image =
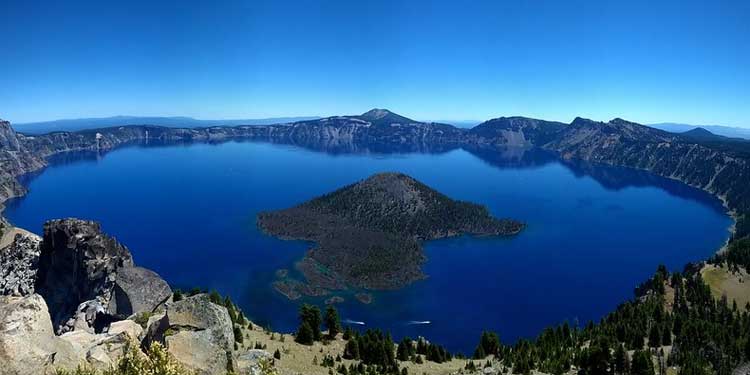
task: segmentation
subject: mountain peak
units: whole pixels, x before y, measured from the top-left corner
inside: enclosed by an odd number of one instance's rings
[[[385,109],[378,108],[374,108],[366,112],[359,116],[361,118],[368,121],[375,123],[382,123],[386,124],[399,123],[412,123],[417,122],[413,120],[397,114]]]
[[[374,108],[362,114],[361,116],[364,117],[376,119],[381,119],[387,116],[391,115],[395,115],[394,113],[386,109],[376,108]]]
[[[705,141],[712,140],[725,139],[726,137],[721,136],[717,135],[706,129],[701,127],[695,127],[697,128],[681,133],[680,134],[684,137],[696,141],[704,140]]]
[[[697,128],[685,132],[682,134],[697,135],[702,135],[711,136],[716,135],[710,131],[706,129],[701,127],[697,127]]]
[[[599,124],[601,123],[590,119],[580,117],[576,117],[571,123],[571,125],[575,126],[588,125]]]

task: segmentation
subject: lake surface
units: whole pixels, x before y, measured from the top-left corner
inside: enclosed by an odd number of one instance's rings
[[[567,321],[573,324],[596,320],[633,295],[633,288],[652,274],[659,263],[680,271],[686,262],[705,259],[726,241],[731,223],[717,199],[679,183],[633,170],[564,162],[537,150],[509,150],[502,152],[454,150],[442,153],[380,154],[357,148],[356,154],[265,143],[226,143],[218,145],[201,144],[157,147],[128,147],[103,155],[63,155],[40,174],[24,179],[31,193],[7,203],[6,216],[18,226],[40,233],[45,219],[75,217],[101,221],[104,230],[128,246],[137,264],[155,270],[173,286],[187,289],[197,286],[229,294],[254,321],[284,332],[293,332],[297,324],[297,306],[305,301],[323,305],[323,298],[289,301],[271,287],[276,269],[293,269],[310,244],[283,241],[261,234],[255,227],[256,212],[288,207],[381,171],[403,171],[451,197],[486,204],[495,216],[516,218],[529,224],[526,230],[514,238],[457,238],[430,242],[425,245],[428,260],[424,267],[429,278],[397,291],[375,292],[373,304],[364,305],[347,293],[338,308],[343,319],[364,322],[366,327],[389,329],[396,338],[422,335],[453,350],[471,353],[482,330],[497,330],[505,342],[536,335],[546,326]]]

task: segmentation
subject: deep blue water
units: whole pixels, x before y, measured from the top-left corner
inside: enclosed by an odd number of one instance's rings
[[[26,179],[31,193],[7,204],[6,215],[14,224],[39,233],[46,219],[72,216],[101,221],[104,229],[129,247],[137,264],[156,270],[173,286],[214,288],[233,297],[253,320],[290,333],[296,327],[296,306],[303,301],[323,304],[322,298],[290,302],[270,287],[276,269],[291,268],[310,244],[282,241],[261,234],[253,224],[256,212],[287,207],[384,170],[405,172],[451,197],[486,204],[496,216],[518,218],[529,225],[518,237],[499,239],[465,237],[426,243],[428,279],[398,291],[375,293],[374,303],[364,306],[349,295],[339,307],[342,317],[392,331],[395,337],[423,335],[452,349],[471,352],[482,329],[497,330],[505,342],[536,335],[548,324],[595,321],[632,295],[633,288],[653,273],[659,263],[678,270],[687,262],[706,258],[726,240],[731,222],[716,199],[682,184],[628,169],[564,163],[537,151],[509,150],[506,154],[460,150],[431,154],[335,154],[282,145],[231,142],[219,145],[196,144],[185,146],[123,148],[102,156],[90,155],[63,157],[40,174]],[[409,325],[409,321],[431,321],[424,325]]]

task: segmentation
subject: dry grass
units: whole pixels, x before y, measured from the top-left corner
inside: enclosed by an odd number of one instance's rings
[[[280,375],[325,375],[329,374],[329,368],[320,365],[325,355],[330,355],[334,358],[343,353],[346,342],[340,336],[326,343],[317,342],[310,346],[302,345],[295,342],[293,336],[289,334],[269,333],[257,326],[250,330],[244,329],[244,347],[251,350],[257,342],[266,346],[265,350],[272,354],[278,349],[281,353],[281,360],[275,360],[275,366],[279,371]],[[429,375],[440,375],[455,374],[462,370],[466,364],[465,360],[455,360],[441,364],[425,361],[422,365],[410,362],[401,362],[399,366],[408,368],[408,373],[416,375],[424,374]],[[343,359],[342,362],[336,362],[335,367],[342,363],[348,366],[357,362]],[[475,361],[479,368],[485,362]],[[313,365],[314,359],[317,365]],[[334,367],[333,372],[337,374]]]
[[[711,289],[712,293],[717,299],[726,296],[730,305],[734,299],[739,308],[744,308],[747,303],[750,303],[750,276],[745,270],[735,273],[730,272],[726,266],[718,267],[711,265],[706,265],[701,271],[702,277]]]

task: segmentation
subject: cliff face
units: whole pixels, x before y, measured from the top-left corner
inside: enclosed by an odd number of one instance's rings
[[[687,138],[619,119],[604,123],[578,118],[561,132],[554,140],[538,146],[558,152],[564,158],[578,159],[645,170],[661,176],[678,180],[711,193],[721,198],[730,209],[741,215],[750,210],[750,165],[747,159],[737,152],[719,149],[694,142]]]
[[[515,117],[490,120],[470,130],[465,138],[466,142],[481,145],[523,145],[539,147],[554,152],[567,159],[574,159],[644,170],[660,176],[677,180],[694,187],[702,189],[722,199],[737,218],[736,236],[741,237],[750,234],[750,229],[746,218],[750,208],[750,161],[748,157],[750,142],[716,142],[713,137],[710,142],[702,142],[693,137],[670,133],[617,118],[608,122],[598,122],[577,117],[570,125],[539,120]]]
[[[522,117],[501,117],[484,122],[469,130],[467,134],[467,141],[480,145],[505,146],[533,146],[545,144],[558,135],[566,126],[564,123],[540,120]]]

